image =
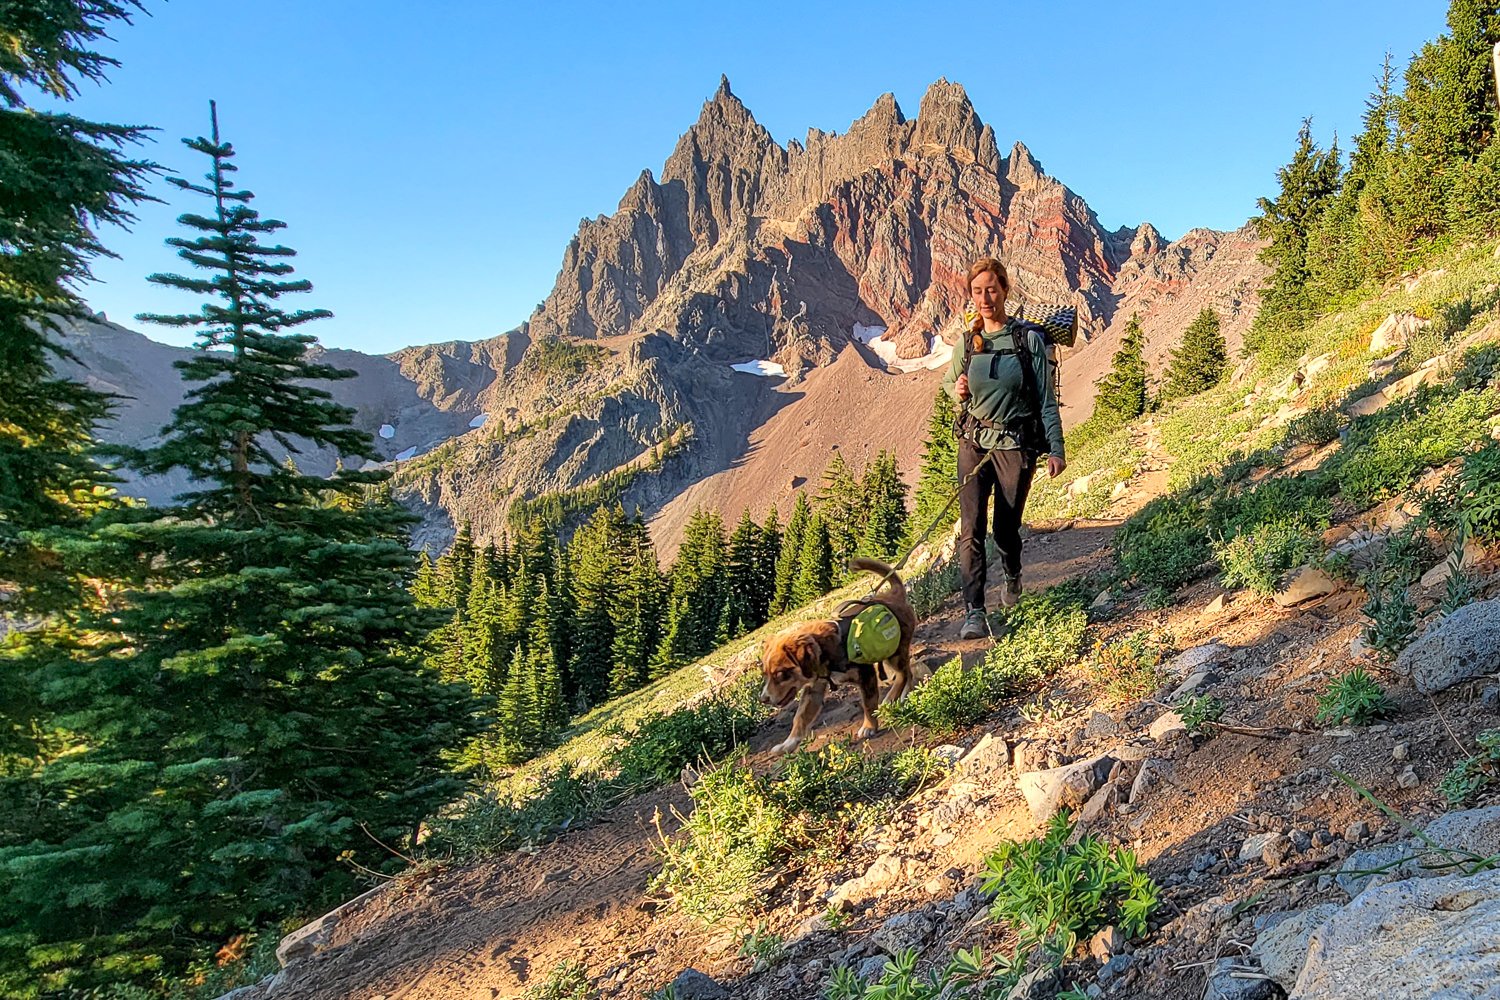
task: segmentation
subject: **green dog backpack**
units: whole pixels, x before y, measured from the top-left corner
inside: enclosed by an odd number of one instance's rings
[[[873,664],[884,660],[894,655],[900,643],[901,629],[899,622],[889,608],[882,604],[872,603],[847,620],[846,652],[850,661],[860,664]]]

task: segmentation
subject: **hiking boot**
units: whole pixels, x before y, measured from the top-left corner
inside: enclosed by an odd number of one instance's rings
[[[967,640],[985,638],[990,634],[986,614],[984,608],[969,608],[960,633],[960,639]]]
[[[1003,577],[999,595],[1000,604],[1004,607],[1013,607],[1018,603],[1022,590],[1021,581],[1019,575],[1013,577],[1008,575]]]

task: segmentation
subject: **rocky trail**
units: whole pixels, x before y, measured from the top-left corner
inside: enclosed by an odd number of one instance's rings
[[[1181,998],[1323,997],[1428,995],[1379,989],[1364,955],[1416,947],[1405,927],[1455,944],[1446,959],[1393,960],[1413,976],[1439,977],[1466,963],[1490,967],[1500,960],[1470,929],[1483,913],[1492,932],[1498,892],[1493,872],[1457,885],[1454,875],[1372,889],[1373,878],[1347,874],[1411,855],[1409,831],[1443,811],[1437,781],[1500,708],[1500,687],[1484,679],[1463,679],[1434,696],[1399,687],[1393,721],[1359,730],[1314,726],[1315,700],[1328,681],[1359,655],[1359,601],[1340,589],[1288,608],[1203,581],[1159,611],[1140,608],[1140,595],[1103,596],[1090,614],[1102,636],[1148,627],[1169,631],[1178,649],[1158,697],[1116,705],[1100,700],[1080,671],[1063,671],[1047,694],[1051,716],[1029,723],[1014,704],[941,747],[958,762],[949,779],[903,803],[832,866],[812,867],[778,883],[766,914],[705,928],[647,892],[661,832],[669,835],[691,799],[679,785],[630,800],[590,826],[533,850],[462,868],[419,870],[343,908],[263,995],[301,1000],[520,996],[564,960],[581,962],[603,996],[642,997],[678,979],[677,997],[820,998],[831,969],[842,964],[872,976],[902,947],[939,961],[955,947],[1004,943],[977,884],[983,858],[1001,839],[1032,837],[1054,804],[1074,805],[1085,830],[1136,851],[1165,896],[1143,940],[1092,943],[1093,956],[1065,966],[1066,980],[1094,994],[1158,1000]],[[1064,523],[1028,539],[1026,585],[1039,589],[1105,565],[1116,519]],[[988,642],[955,639],[962,610],[953,598],[918,628],[918,660],[932,668],[957,653],[968,662],[982,656]],[[1500,848],[1500,805],[1441,818],[1448,846],[1468,845],[1487,858]],[[1190,735],[1166,703],[1189,692],[1216,695],[1225,705],[1224,727],[1212,738]],[[851,736],[859,713],[851,691],[830,702],[814,745]],[[785,949],[768,970],[739,955],[746,928],[756,922]],[[784,715],[762,726],[751,745],[748,766],[763,770],[788,721]],[[916,731],[888,729],[864,747],[874,753],[922,739]],[[1336,919],[1303,970],[1307,934],[1329,915]],[[1388,817],[1337,777],[1342,772],[1392,809]],[[1047,789],[1040,808],[1022,795],[1019,776]],[[1479,566],[1492,598],[1500,585],[1492,559]],[[836,930],[822,916],[831,902],[849,915]],[[1061,986],[1042,983],[1017,996],[1051,996]]]

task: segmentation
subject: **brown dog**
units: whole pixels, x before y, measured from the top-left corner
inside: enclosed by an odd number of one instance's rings
[[[900,624],[899,646],[893,656],[877,664],[851,663],[841,640],[839,620],[830,620],[804,623],[789,628],[766,642],[761,663],[765,682],[760,698],[766,704],[783,708],[801,691],[802,697],[794,717],[790,737],[772,749],[780,755],[793,751],[809,735],[821,711],[827,690],[835,678],[856,683],[860,691],[864,716],[856,738],[863,739],[878,733],[876,714],[880,701],[877,667],[882,667],[890,682],[883,701],[896,701],[905,694],[911,679],[910,647],[917,619],[903,583],[888,565],[862,556],[851,561],[851,567],[880,574],[885,579],[870,600],[887,606]]]

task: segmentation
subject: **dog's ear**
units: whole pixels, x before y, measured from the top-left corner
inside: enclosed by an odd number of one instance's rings
[[[822,649],[816,638],[805,634],[797,637],[789,653],[791,657],[805,676],[810,677],[814,676],[813,666],[819,662],[822,656]]]

